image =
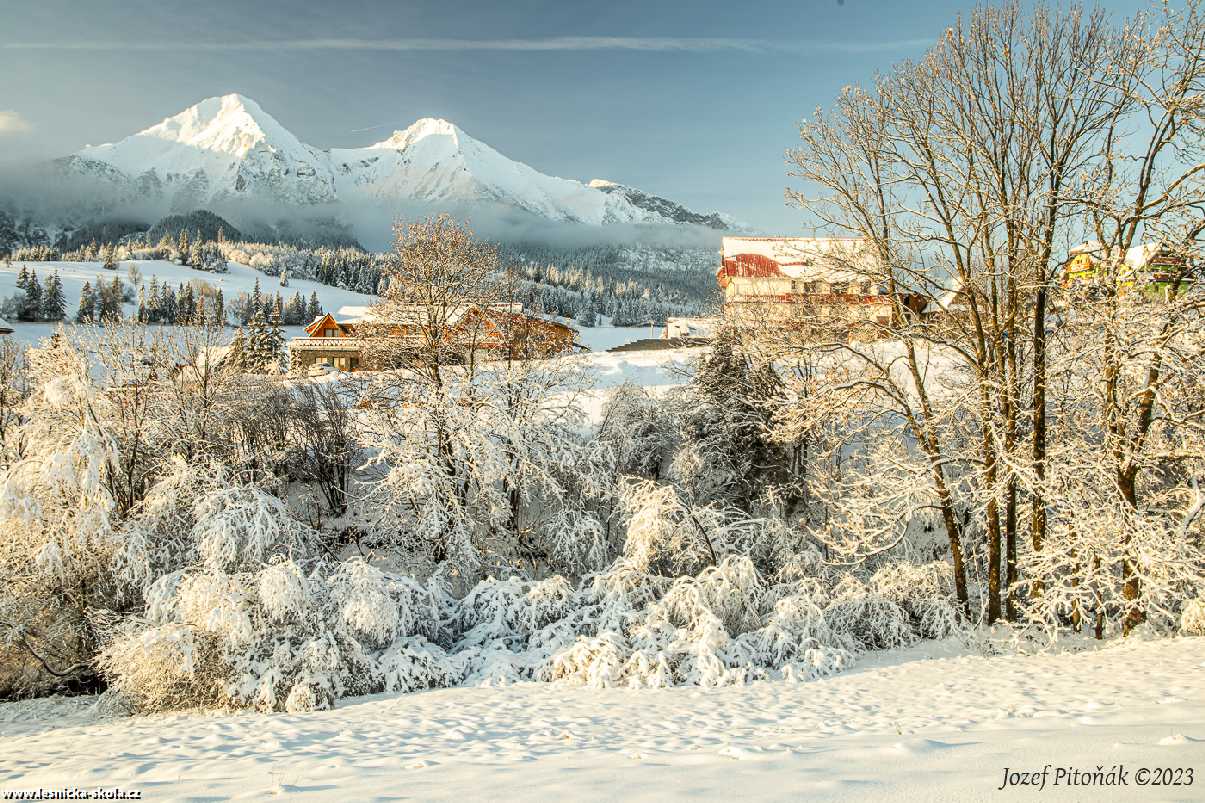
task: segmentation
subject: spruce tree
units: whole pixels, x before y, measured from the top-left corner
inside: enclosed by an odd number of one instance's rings
[[[195,300],[191,284],[182,284],[179,287],[176,298],[176,318],[175,322],[179,325],[187,325],[192,323],[192,318],[195,311]]]
[[[264,309],[259,278],[256,277],[251,297],[251,304],[250,313],[252,318],[259,314],[263,313]]]
[[[170,285],[165,281],[161,286],[161,291],[159,307],[159,319],[161,323],[172,325],[176,323],[176,309],[175,294]]]
[[[75,319],[77,323],[91,323],[96,321],[96,299],[92,285],[89,281],[85,281],[82,287],[79,305]]]
[[[236,371],[243,372],[247,370],[247,340],[243,328],[239,326],[233,336],[223,364]]]
[[[310,296],[308,309],[306,314],[307,320],[303,322],[307,324],[314,321],[322,315],[322,308],[316,291],[313,291]]]
[[[26,281],[24,301],[19,311],[18,319],[22,321],[36,321],[40,319],[42,308],[42,289],[35,271],[31,270]]]
[[[106,282],[99,276],[97,280],[98,294],[98,300],[96,314],[97,321],[104,324],[120,321],[122,317],[122,290],[120,280],[116,276],[112,282]]]
[[[244,370],[255,373],[264,373],[268,360],[267,326],[261,311],[254,315],[249,323],[244,345],[242,351],[242,359],[241,364]]]
[[[264,334],[264,350],[267,362],[266,369],[270,372],[284,372],[286,365],[287,351],[279,313],[273,313]]]
[[[160,320],[160,291],[157,277],[152,275],[148,286],[145,287],[146,291],[146,308],[147,322],[155,322]]]
[[[223,328],[226,324],[226,316],[223,292],[219,287],[214,298],[213,313],[213,321],[218,326]]]
[[[62,321],[66,316],[66,303],[61,280],[57,272],[51,274],[42,295],[40,316],[43,321]]]
[[[308,323],[305,319],[306,313],[306,305],[304,300],[299,292],[293,295],[286,305],[283,321],[286,325],[302,325]]]

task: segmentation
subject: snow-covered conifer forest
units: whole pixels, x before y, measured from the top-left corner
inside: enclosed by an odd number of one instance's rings
[[[393,250],[253,240],[208,211],[73,242],[0,217],[0,246],[21,269],[4,317],[57,326],[35,344],[0,338],[0,737],[29,754],[23,766],[0,759],[0,784],[62,785],[69,759],[89,784],[117,780],[174,795],[372,797],[390,784],[422,798],[663,796],[965,799],[989,796],[1012,767],[1205,767],[1205,296],[1205,7],[1193,0],[1119,21],[1087,8],[980,7],[925,53],[809,115],[789,156],[793,201],[807,214],[868,245],[874,258],[841,266],[893,302],[892,314],[874,321],[769,305],[730,309],[710,344],[637,354],[539,353],[456,338],[453,315],[517,304],[551,318],[640,326],[711,305],[715,255],[692,250],[495,245],[449,214],[397,222]],[[290,369],[282,331],[329,311],[327,299],[372,304],[357,334],[373,371]],[[254,278],[254,289],[225,297],[220,288],[140,275],[163,267]],[[1093,797],[1194,799],[1204,779],[1158,789],[1094,788]],[[96,263],[98,279],[64,293],[63,275],[74,263]],[[1132,262],[1151,243],[1158,276]]]

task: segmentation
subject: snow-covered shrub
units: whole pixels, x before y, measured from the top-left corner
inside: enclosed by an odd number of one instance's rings
[[[834,644],[836,640],[825,616],[824,599],[818,600],[806,592],[802,591],[776,601],[764,627],[748,635],[753,651],[772,666],[781,666],[799,659],[809,650],[817,649]]]
[[[833,590],[833,598],[825,610],[825,617],[835,636],[850,650],[887,649],[905,646],[916,640],[917,636],[910,625],[907,612],[897,603],[882,593],[872,590],[854,576],[850,575],[842,579]]]
[[[409,577],[387,575],[363,560],[351,560],[340,565],[331,579],[332,602],[336,607],[343,627],[362,641],[388,644],[397,639],[413,635],[436,641],[442,636],[445,615],[440,596],[431,586],[426,586]]]
[[[670,587],[672,580],[663,576],[647,573],[626,558],[621,558],[606,570],[584,578],[576,595],[578,606],[583,609],[584,617],[597,632],[609,631],[627,632],[647,608],[663,596]]]
[[[282,500],[254,486],[228,486],[218,488],[198,499],[193,510],[196,521],[192,536],[197,545],[202,563],[212,570],[233,571],[260,564],[273,554],[303,554],[307,552],[307,541],[315,536],[311,530],[294,519]]]
[[[151,625],[144,622],[141,630],[135,630],[136,623],[128,623],[129,635],[112,640],[101,654],[99,664],[115,690],[120,694],[133,710],[145,712],[219,706],[226,702],[222,687],[225,676],[225,667],[218,641],[187,625],[175,624]]]
[[[577,640],[554,654],[538,677],[592,686],[657,687],[675,685],[721,686],[774,677],[802,681],[837,672],[851,665],[855,654],[874,645],[875,638],[905,643],[915,638],[901,609],[886,600],[878,600],[896,614],[885,636],[875,619],[879,611],[853,611],[855,588],[847,584],[841,606],[830,608],[829,593],[817,579],[768,586],[747,558],[730,557],[696,575],[669,580],[640,574],[631,564],[620,563],[610,572],[588,578],[576,596],[583,612]],[[829,624],[830,612],[843,631]]]
[[[1180,622],[1180,632],[1185,635],[1196,636],[1205,636],[1205,598],[1198,598],[1185,603],[1181,613]]]
[[[613,556],[606,534],[606,508],[614,491],[607,450],[581,436],[581,413],[569,403],[582,377],[568,363],[554,359],[524,362],[485,361],[469,374],[448,372],[437,384],[422,371],[380,378],[381,387],[373,389],[393,403],[369,408],[363,436],[373,480],[357,500],[356,511],[372,525],[371,546],[422,554],[453,569],[462,593],[476,580],[513,570],[518,563],[531,567],[533,576],[552,569],[576,576],[604,567]]]
[[[555,576],[544,580],[532,582],[511,578],[504,580],[487,579],[479,583],[457,604],[453,622],[456,644],[454,659],[459,662],[464,682],[475,685],[505,683],[532,678],[552,652],[572,640],[574,634],[563,626],[561,620],[569,614],[572,589],[565,577]]]
[[[620,496],[626,527],[623,551],[624,557],[640,570],[672,577],[694,574],[705,566],[715,563],[719,554],[715,540],[718,512],[709,507],[693,508],[687,505],[674,487],[644,480],[626,482]]]
[[[611,448],[617,471],[621,474],[659,480],[667,469],[672,458],[676,435],[670,411],[666,405],[651,395],[646,388],[626,383],[613,391],[603,411],[603,421],[596,434],[597,441]]]
[[[427,639],[437,634],[443,614],[437,607],[437,596],[411,579],[389,576],[359,560],[305,574],[296,563],[279,557],[259,570],[230,575],[212,569],[169,576],[156,583],[148,597],[150,620],[130,622],[105,648],[101,661],[115,691],[128,699],[137,711],[205,705],[296,711],[329,708],[339,697],[381,691],[406,691],[454,682],[459,676],[443,649]],[[164,661],[184,652],[204,658],[180,662],[171,675],[157,681],[138,660],[139,650],[154,648]]]
[[[597,688],[620,686],[627,671],[630,649],[623,636],[614,631],[605,631],[596,636],[579,638],[571,647],[553,656],[548,673],[549,680],[570,680],[581,685]]]
[[[900,561],[883,566],[870,579],[869,586],[871,590],[893,601],[908,613],[920,638],[943,638],[959,631],[963,621],[952,593],[952,573],[948,564],[940,561],[919,565]]]

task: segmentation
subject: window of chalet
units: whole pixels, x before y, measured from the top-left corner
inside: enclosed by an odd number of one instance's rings
[[[843,295],[847,293],[848,285],[846,282],[834,282],[831,286],[831,293],[838,295]]]

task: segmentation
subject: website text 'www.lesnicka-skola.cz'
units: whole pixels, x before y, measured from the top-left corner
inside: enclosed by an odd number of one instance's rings
[[[14,790],[3,790],[0,794],[0,800],[46,801],[55,800],[143,800],[141,790],[132,790],[113,787],[63,787],[61,788],[45,788]]]

